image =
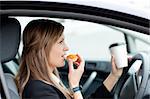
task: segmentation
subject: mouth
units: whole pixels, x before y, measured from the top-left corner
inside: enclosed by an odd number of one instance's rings
[[[65,61],[66,58],[66,54],[65,54],[61,56]]]

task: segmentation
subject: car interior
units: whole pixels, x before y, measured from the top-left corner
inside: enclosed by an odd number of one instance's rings
[[[15,75],[16,74],[19,67],[19,54],[17,59],[17,55],[21,39],[21,26],[18,20],[14,18],[12,18],[4,17],[2,21],[2,28],[1,26],[2,31],[1,33],[2,39],[1,56],[2,54],[1,61],[2,68],[1,73],[2,73],[1,78],[4,78],[2,77],[3,75],[5,79],[1,80],[1,85],[2,89],[1,94],[3,98],[10,97],[13,99],[20,99],[14,79]],[[112,92],[114,95],[114,99],[124,99],[129,98],[127,99],[132,99],[136,96],[137,98],[138,96],[134,95],[138,92],[140,94],[144,94],[143,91],[139,91],[141,90],[145,90],[145,86],[143,89],[144,84],[148,82],[147,81],[149,74],[146,69],[149,68],[147,64],[149,64],[148,57],[146,53],[141,52],[131,57],[133,58],[129,60],[129,65],[126,69],[125,67],[122,75]],[[82,91],[84,96],[86,98],[94,92],[102,83],[108,75],[111,70],[111,63],[107,61],[90,61],[86,61],[85,71],[82,78],[80,83],[83,87]],[[61,78],[62,78],[65,85],[68,86],[67,80],[68,82],[67,75],[68,70],[67,61],[65,67],[61,68],[59,68]],[[140,64],[140,68],[132,73],[129,73],[129,71],[133,65],[137,60],[142,60],[142,64]],[[12,72],[15,71],[10,69],[15,68],[16,72]],[[137,78],[142,77],[142,81],[140,78],[140,80]],[[131,89],[132,91],[133,92],[129,93],[128,93]]]
[[[75,5],[76,9],[70,8],[71,10],[75,10],[75,13],[67,12],[68,5],[63,8],[64,11],[55,8],[56,12],[52,10],[58,5],[54,3],[52,7],[47,10],[35,10],[28,11],[28,10],[24,13],[21,12],[22,10],[14,12],[14,14],[10,11],[1,14],[1,29],[0,33],[1,39],[0,58],[1,56],[0,73],[0,89],[1,87],[0,94],[2,99],[20,99],[20,97],[17,89],[16,84],[14,79],[16,75],[19,68],[19,62],[21,54],[19,51],[22,46],[22,41],[21,36],[22,30],[24,27],[22,23],[26,22],[30,18],[58,18],[57,22],[58,21],[64,23],[64,19],[72,23],[75,21],[78,26],[78,24],[82,25],[83,24],[77,21],[80,21],[86,24],[85,27],[79,27],[75,27],[76,31],[69,35],[67,39],[68,39],[69,43],[72,42],[76,46],[71,46],[72,49],[77,50],[81,52],[87,52],[83,55],[89,55],[94,54],[90,60],[88,56],[85,60],[85,70],[81,79],[80,85],[82,85],[82,92],[85,98],[86,99],[100,86],[107,77],[111,71],[111,63],[110,58],[111,56],[107,49],[110,43],[111,45],[110,41],[114,34],[114,42],[123,41],[127,44],[128,56],[129,54],[128,63],[128,67],[123,68],[123,73],[113,89],[111,93],[114,95],[113,99],[149,99],[150,95],[150,51],[148,50],[150,43],[147,37],[143,38],[137,33],[142,34],[147,36],[148,32],[148,23],[145,24],[145,18],[141,21],[139,17],[135,17],[135,20],[133,20],[133,17],[129,16],[129,19],[126,14],[120,13],[119,17],[117,17],[113,14],[112,16],[109,11],[103,14],[104,10],[100,11],[98,10],[94,10],[98,15],[91,15],[87,12],[83,10],[79,14],[78,10],[79,10],[77,5]],[[58,68],[60,74],[61,80],[62,78],[64,84],[68,87],[68,66],[67,61],[63,68]],[[83,48],[87,49],[80,49],[82,42],[78,41],[78,39],[75,39],[75,37],[84,39],[80,41],[85,41]],[[82,28],[85,28],[84,33],[75,34],[76,32],[80,32]],[[107,35],[104,37],[99,37],[98,33]],[[115,38],[117,35],[115,34],[120,34],[122,37]],[[103,38],[105,42],[96,41]],[[103,52],[99,53],[101,49],[108,52],[109,53]],[[87,25],[91,26],[87,31]],[[93,39],[96,43],[90,43]],[[23,19],[19,19],[19,17],[26,17]],[[140,46],[144,44],[146,45],[146,47]],[[40,9],[40,6],[35,6],[39,9]],[[88,11],[92,12],[92,8]],[[95,27],[98,31],[94,30],[96,29],[91,27]],[[93,45],[97,45],[95,49]],[[122,19],[121,16],[126,16]],[[90,51],[93,47],[94,50]],[[109,14],[109,17],[105,17]],[[99,28],[104,28],[102,29],[99,30]],[[96,31],[96,34],[93,33]],[[128,22],[124,21],[128,20]],[[100,25],[98,26],[94,24]],[[27,5],[23,6],[26,7]],[[131,33],[130,28],[132,31]]]

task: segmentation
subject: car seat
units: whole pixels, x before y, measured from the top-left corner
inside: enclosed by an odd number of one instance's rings
[[[17,88],[14,80],[14,76],[10,74],[6,73],[4,73],[2,68],[2,64],[12,60],[14,59],[18,51],[19,46],[20,42],[21,34],[21,28],[20,24],[18,20],[14,18],[2,17],[1,18],[1,29],[0,33],[1,39],[0,37],[1,41],[0,54],[1,59],[0,70],[1,83],[4,93],[3,91],[4,95],[5,96],[2,96],[2,92],[0,92],[2,98],[11,99],[20,99],[20,96],[19,96]]]

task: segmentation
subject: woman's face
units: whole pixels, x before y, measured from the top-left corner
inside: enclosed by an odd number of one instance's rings
[[[56,44],[55,42],[51,49],[50,53],[50,57],[49,60],[50,66],[55,67],[61,67],[65,65],[65,59],[66,51],[70,50],[69,49],[65,42],[64,37],[64,35],[62,35],[56,42]]]

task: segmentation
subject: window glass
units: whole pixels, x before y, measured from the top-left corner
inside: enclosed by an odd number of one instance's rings
[[[115,28],[118,29],[120,31],[124,32],[129,38],[130,36],[130,40],[128,40],[128,44],[129,43],[132,45],[129,46],[132,51],[130,52],[136,53],[140,51],[146,51],[146,52],[150,51],[150,35],[139,33],[141,32],[138,32],[126,29],[120,28]],[[132,41],[132,44],[131,43]]]
[[[123,33],[120,32],[114,29],[107,25],[105,25],[94,23],[82,21],[70,20],[65,20],[64,24],[65,28],[65,30],[64,32],[66,36],[66,40],[69,46],[70,46],[70,50],[69,53],[79,53],[84,56],[85,59],[88,60],[110,60],[110,53],[108,48],[112,43],[121,42],[125,42],[124,36]]]
[[[137,51],[146,51],[146,52],[150,51],[150,43],[147,43],[142,41],[138,39],[135,40],[136,44]],[[150,41],[150,36],[149,39]]]
[[[111,55],[110,57],[109,47],[112,43],[121,42],[125,42],[124,35],[122,32],[118,31],[107,25],[106,25],[95,23],[83,21],[79,21],[70,19],[62,19],[48,18],[54,20],[55,20],[62,23],[65,27],[64,33],[65,35],[65,39],[69,47],[69,49],[68,53],[78,53],[82,55],[86,60],[110,60]],[[34,19],[39,19],[41,18],[29,17],[18,17],[16,18],[20,21],[22,28],[22,32],[27,23]],[[20,52],[21,54],[22,48],[22,44],[21,42]]]

